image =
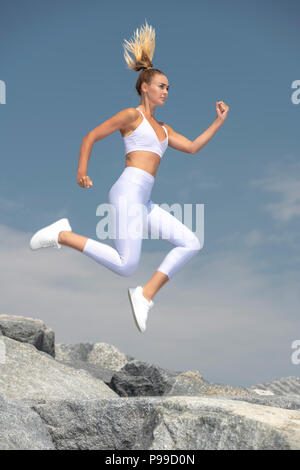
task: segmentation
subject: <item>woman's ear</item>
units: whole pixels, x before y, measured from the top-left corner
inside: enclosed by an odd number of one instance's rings
[[[148,92],[147,91],[147,85],[144,81],[141,86],[141,91],[144,93]]]

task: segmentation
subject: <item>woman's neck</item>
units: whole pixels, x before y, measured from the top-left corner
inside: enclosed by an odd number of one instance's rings
[[[142,102],[138,105],[143,107],[145,111],[145,114],[151,117],[152,118],[154,118],[155,106],[151,106],[148,104],[142,101]]]

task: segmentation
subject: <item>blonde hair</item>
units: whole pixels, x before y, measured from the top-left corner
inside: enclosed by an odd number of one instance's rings
[[[143,81],[150,85],[153,76],[157,73],[163,74],[163,72],[153,67],[152,59],[154,54],[155,44],[155,29],[150,25],[148,25],[145,19],[145,26],[140,27],[140,30],[137,28],[132,39],[128,41],[125,39],[123,44],[124,50],[124,57],[128,67],[131,70],[138,71],[142,70],[136,83],[136,89],[139,95],[141,95],[141,85]],[[129,54],[129,51],[133,55],[133,59]]]

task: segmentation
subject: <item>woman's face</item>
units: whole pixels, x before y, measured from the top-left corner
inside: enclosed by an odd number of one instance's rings
[[[150,85],[144,84],[145,90],[150,101],[155,105],[163,105],[167,99],[169,86],[168,80],[166,76],[161,74],[156,73],[153,78]]]

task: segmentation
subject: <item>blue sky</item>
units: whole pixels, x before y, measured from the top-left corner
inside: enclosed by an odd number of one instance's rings
[[[300,244],[299,240],[300,192],[300,168],[299,137],[300,105],[292,102],[292,82],[299,80],[300,6],[298,1],[229,1],[143,2],[55,0],[23,1],[9,0],[1,4],[0,31],[0,79],[6,83],[6,105],[0,105],[0,151],[3,170],[0,174],[1,252],[3,264],[0,312],[40,318],[56,331],[56,342],[107,342],[136,357],[175,370],[199,370],[207,380],[236,385],[250,385],[290,375],[299,376],[300,365],[291,363],[292,342],[300,338],[299,319]],[[146,18],[156,31],[156,46],[153,59],[154,66],[165,72],[171,85],[167,102],[155,111],[155,118],[167,123],[178,132],[194,141],[216,118],[215,102],[223,99],[231,108],[225,124],[202,150],[193,156],[168,148],[162,159],[152,192],[152,200],[160,204],[186,203],[205,204],[205,241],[201,253],[157,293],[145,335],[139,335],[132,321],[127,298],[127,287],[146,283],[172,246],[165,241],[144,240],[140,269],[130,278],[122,278],[71,249],[30,251],[28,245],[32,232],[62,217],[68,217],[74,232],[96,239],[96,206],[107,201],[108,191],[126,166],[121,133],[115,133],[96,143],[92,151],[88,172],[94,183],[93,189],[83,190],[76,183],[76,172],[81,141],[86,133],[122,109],[140,104],[134,86],[139,74],[126,68],[122,45],[124,39],[130,39],[136,29],[144,24]]]

